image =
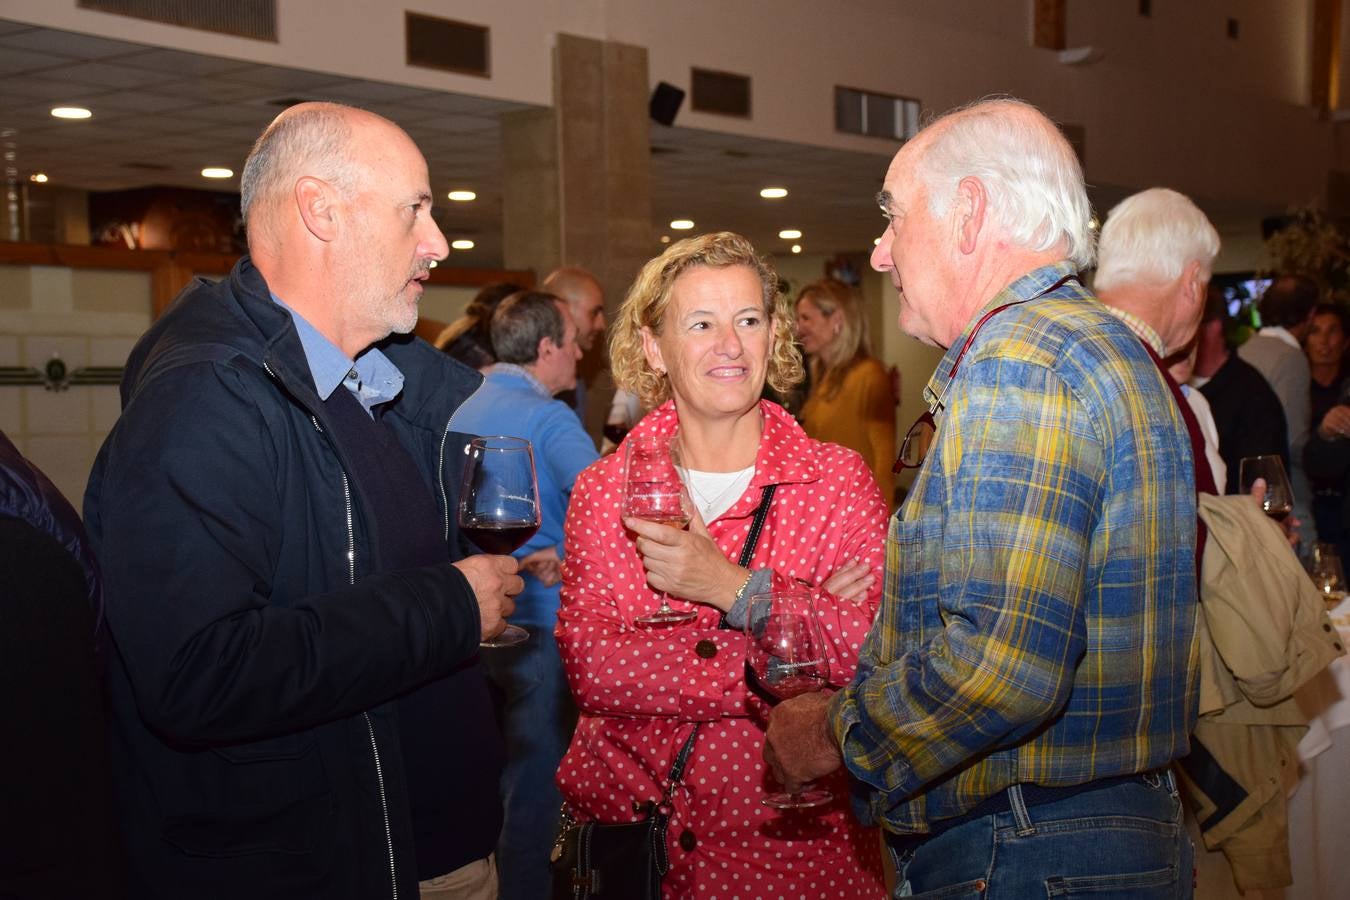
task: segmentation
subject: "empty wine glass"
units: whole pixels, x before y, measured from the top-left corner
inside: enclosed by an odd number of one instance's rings
[[[509,555],[525,544],[537,531],[541,523],[537,483],[531,443],[519,437],[489,436],[472,439],[467,449],[468,459],[464,470],[458,508],[459,530],[485,553]],[[528,639],[528,631],[518,626],[509,623],[501,633],[479,643],[484,647],[505,647],[520,643]]]
[[[1262,505],[1263,513],[1281,523],[1293,510],[1293,493],[1281,458],[1277,454],[1241,458],[1239,466],[1239,484],[1241,493],[1250,494],[1253,483],[1258,479],[1265,479],[1266,490]]]
[[[828,665],[823,637],[809,590],[802,588],[790,588],[784,590],[754,594],[749,599],[746,612],[746,679],[753,691],[771,705],[795,696],[825,689],[828,684]],[[765,805],[779,809],[803,809],[828,803],[832,798],[830,791],[804,786],[799,792],[775,792],[761,800]]]
[[[677,468],[672,436],[647,435],[639,437],[630,436],[626,444],[623,516],[640,519],[679,529],[686,527],[692,515],[692,504]],[[693,620],[697,614],[694,609],[678,610],[670,605],[668,593],[662,591],[660,607],[651,612],[634,618],[635,623],[650,625],[674,624]]]
[[[1310,576],[1327,603],[1337,605],[1346,598],[1345,578],[1341,560],[1334,544],[1326,543],[1318,543],[1313,547],[1309,568]]]

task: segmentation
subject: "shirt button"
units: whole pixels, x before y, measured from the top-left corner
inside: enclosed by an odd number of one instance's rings
[[[703,659],[711,659],[717,654],[718,650],[717,646],[712,640],[704,639],[697,642],[695,649],[696,654]]]
[[[695,835],[691,830],[686,829],[681,832],[679,839],[679,844],[682,849],[687,852],[691,852],[695,849],[697,842]]]

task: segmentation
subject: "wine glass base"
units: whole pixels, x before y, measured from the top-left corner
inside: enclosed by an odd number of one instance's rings
[[[481,641],[479,646],[483,648],[500,648],[513,646],[525,642],[529,637],[529,632],[517,625],[507,624],[505,629],[494,637]]]
[[[806,789],[794,794],[785,792],[768,795],[761,800],[763,805],[776,809],[784,810],[805,809],[817,807],[828,803],[834,798],[829,791],[821,789]]]
[[[694,620],[697,616],[697,612],[693,610],[678,610],[671,608],[663,608],[641,616],[635,617],[634,622],[638,624],[649,625],[661,625],[682,623]]]

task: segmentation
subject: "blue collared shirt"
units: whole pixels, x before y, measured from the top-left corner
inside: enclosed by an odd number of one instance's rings
[[[398,368],[376,348],[372,347],[360,354],[354,362],[300,314],[274,294],[270,298],[292,315],[318,395],[325,402],[340,384],[351,391],[366,412],[373,417],[373,408],[398,396],[402,389],[404,377]]]

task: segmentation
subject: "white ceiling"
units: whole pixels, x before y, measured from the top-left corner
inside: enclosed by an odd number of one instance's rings
[[[383,114],[404,127],[426,155],[438,204],[437,216],[448,236],[475,239],[475,250],[454,252],[452,262],[472,266],[500,266],[502,171],[498,114],[523,107],[517,104],[162,49],[0,20],[0,143],[19,180],[41,170],[52,183],[102,192],[159,185],[214,190],[237,190],[237,179],[210,182],[199,174],[204,166],[226,166],[238,172],[254,138],[279,110],[295,99],[328,99],[351,103]],[[698,232],[727,228],[745,233],[762,252],[785,253],[792,242],[778,239],[779,229],[799,228],[805,252],[868,251],[881,223],[872,201],[893,148],[880,141],[877,155],[833,150],[652,124],[653,235],[674,234],[665,226],[674,218],[693,218]],[[55,105],[80,105],[95,111],[91,121],[62,121],[48,114]],[[460,187],[476,190],[479,199],[469,204],[450,203],[444,193]],[[769,202],[758,197],[758,188],[771,184],[789,188],[788,198]]]

